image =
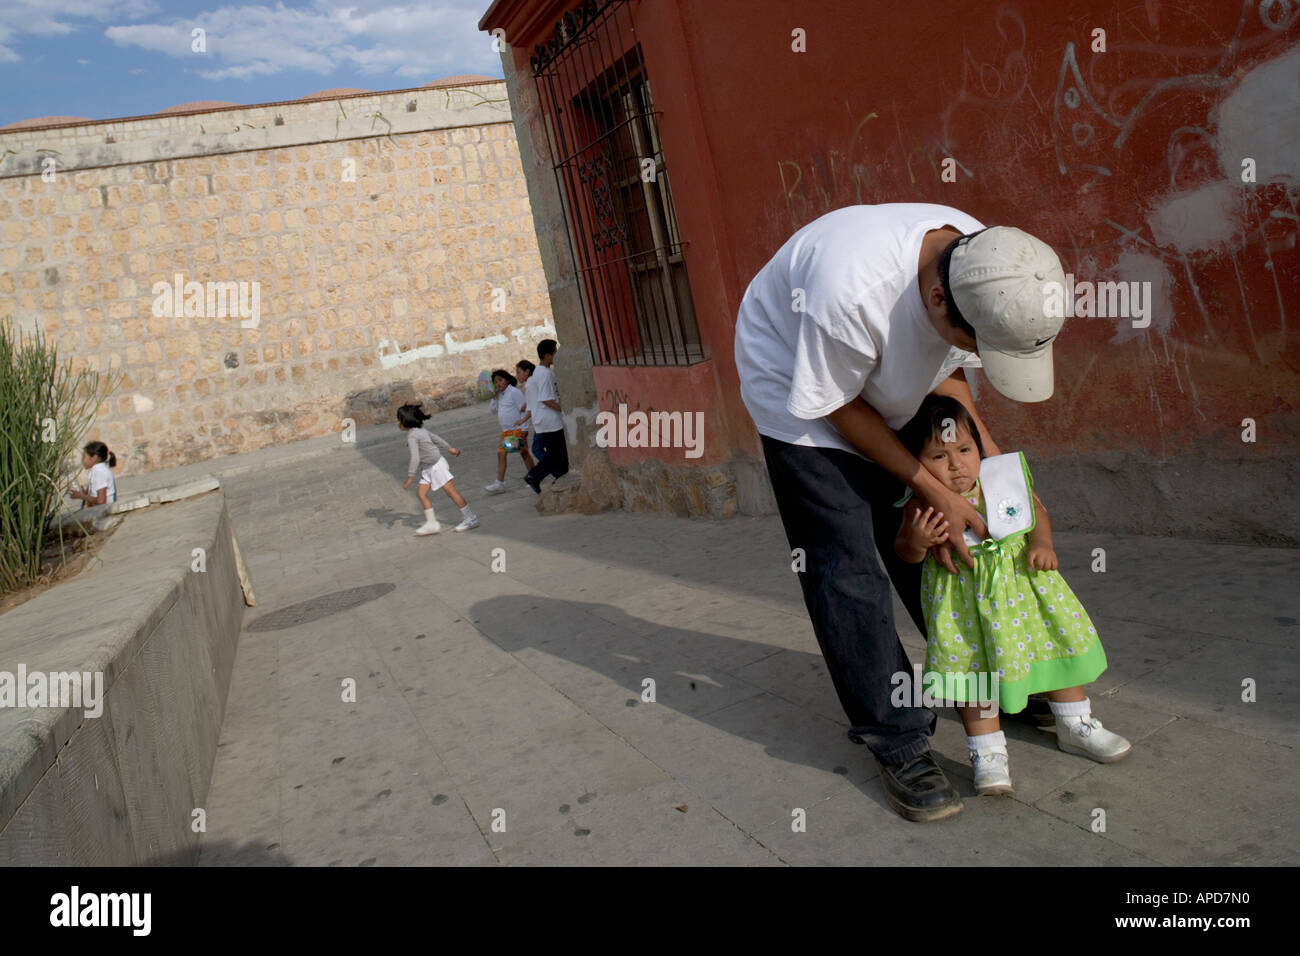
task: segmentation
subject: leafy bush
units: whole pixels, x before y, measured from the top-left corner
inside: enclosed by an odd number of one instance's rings
[[[57,360],[56,348],[37,333],[30,335],[16,334],[7,322],[0,322],[0,594],[31,585],[41,573],[42,556],[52,520],[62,507],[64,490],[80,465],[78,445],[93,419],[97,408],[116,386],[117,375],[104,376],[89,370],[75,372]]]

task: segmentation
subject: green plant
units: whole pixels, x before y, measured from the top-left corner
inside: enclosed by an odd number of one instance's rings
[[[63,492],[78,467],[77,446],[93,420],[97,407],[115,388],[119,377],[88,370],[73,372],[68,364],[59,362],[56,348],[37,333],[26,335],[17,332],[6,322],[0,322],[0,593],[7,593],[33,583],[41,573],[42,556],[52,521],[63,505]],[[60,554],[64,541],[59,531]]]

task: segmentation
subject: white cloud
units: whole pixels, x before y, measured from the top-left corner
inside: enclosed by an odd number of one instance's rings
[[[110,20],[133,19],[158,12],[159,6],[152,0],[3,0],[0,4],[0,62],[15,62],[23,59],[17,50],[23,36],[53,37],[64,36]]]
[[[202,77],[213,79],[246,78],[296,69],[324,76],[343,68],[378,77],[391,76],[414,80],[436,78],[453,71],[470,70],[490,75],[500,74],[500,56],[491,50],[491,38],[477,30],[477,21],[485,8],[485,0],[447,0],[411,5],[372,0],[319,0],[299,8],[253,4],[223,6],[185,18],[156,19],[132,25],[114,25],[104,32],[113,43],[178,58],[191,58]],[[191,29],[202,27],[206,33],[206,53],[191,52]]]

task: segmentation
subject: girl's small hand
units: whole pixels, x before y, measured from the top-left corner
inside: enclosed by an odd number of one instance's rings
[[[1027,560],[1029,568],[1036,570],[1048,570],[1055,571],[1059,568],[1057,556],[1053,548],[1039,544],[1030,544],[1027,550]]]
[[[927,507],[924,512],[917,510],[913,515],[909,531],[910,543],[919,550],[927,550],[931,545],[939,544],[947,540],[949,523],[944,517],[943,513],[936,511],[931,507]]]

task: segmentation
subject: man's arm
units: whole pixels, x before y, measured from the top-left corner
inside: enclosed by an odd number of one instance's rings
[[[974,564],[960,533],[963,528],[969,526],[982,538],[987,534],[987,529],[975,508],[963,498],[940,483],[902,444],[877,411],[859,396],[825,416],[850,444],[909,487],[919,499],[947,517],[951,523],[950,544],[969,568]],[[940,557],[947,568],[955,573],[956,569],[946,551]]]
[[[952,375],[935,387],[934,393],[955,398],[963,404],[974,420],[979,431],[985,455],[989,457],[1001,454],[988,429],[979,415],[963,369],[959,367]]]

